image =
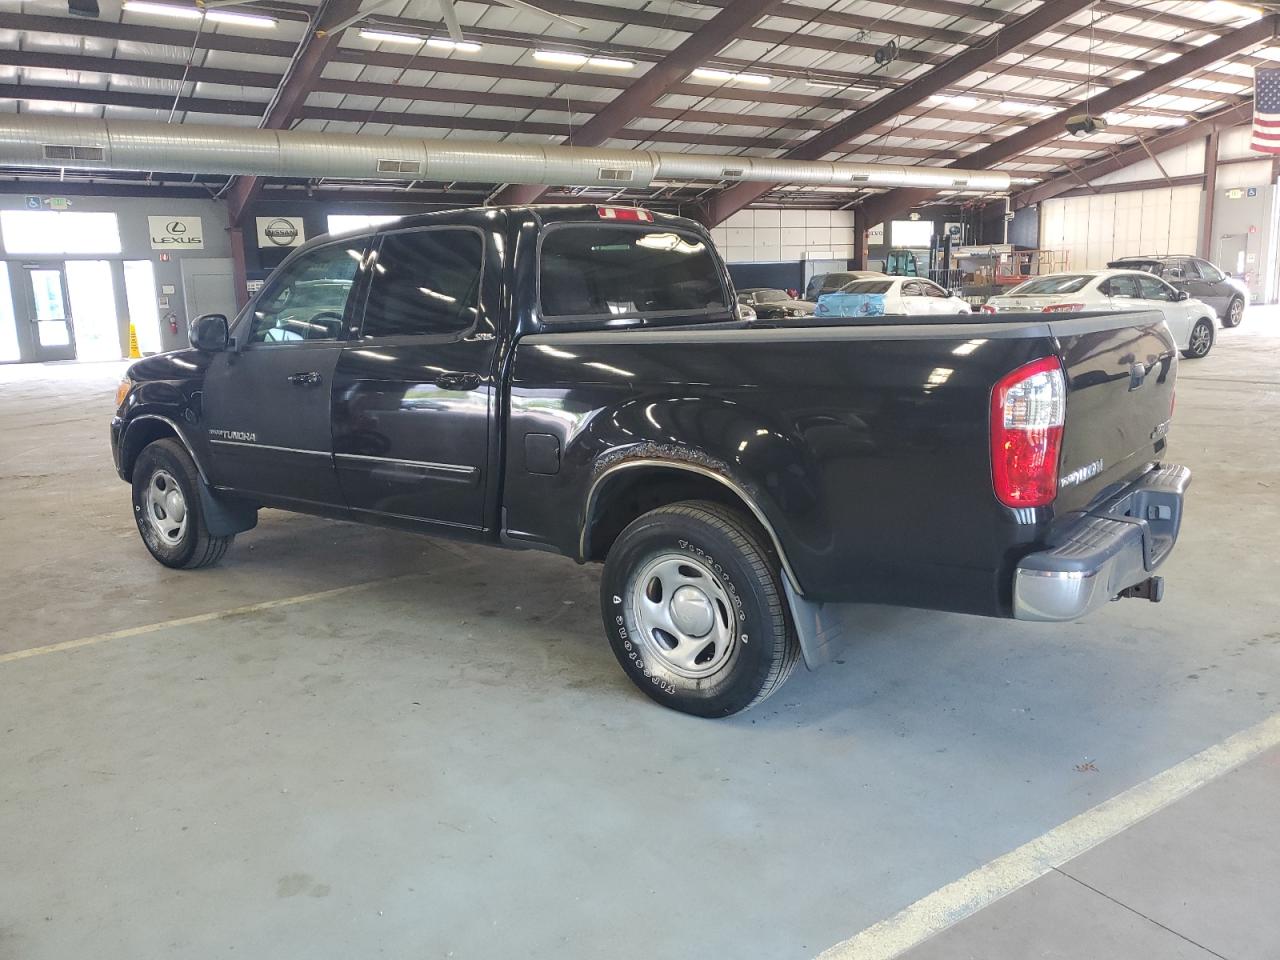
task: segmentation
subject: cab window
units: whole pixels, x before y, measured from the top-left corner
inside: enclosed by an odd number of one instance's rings
[[[1101,292],[1110,297],[1122,299],[1136,299],[1140,296],[1135,276],[1116,276],[1107,280]]]
[[[1137,278],[1142,298],[1160,301],[1174,301],[1176,292],[1166,284],[1152,277],[1143,276]]]
[[[1224,274],[1208,261],[1196,260],[1192,262],[1196,267],[1200,275],[1204,280],[1215,283],[1222,282],[1224,278]]]
[[[252,344],[337,340],[341,334],[347,301],[362,261],[364,240],[356,240],[348,243],[326,246],[303,254],[283,267],[277,276],[273,277],[254,306],[248,342]]]
[[[443,335],[460,333],[473,327],[478,314],[478,297],[482,266],[483,239],[477,230],[450,228],[386,233],[371,260],[371,286],[364,313],[362,337],[368,339],[409,335]]]

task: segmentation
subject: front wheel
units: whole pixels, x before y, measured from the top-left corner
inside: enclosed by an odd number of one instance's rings
[[[799,659],[799,646],[785,608],[778,561],[755,526],[743,513],[713,502],[690,501],[652,510],[631,523],[614,542],[606,560],[601,590],[602,615],[612,650],[629,678],[655,701],[682,712],[705,717],[728,717],[767,698],[787,679]]]
[[[1240,297],[1234,297],[1229,304],[1226,313],[1223,318],[1222,322],[1223,328],[1234,328],[1240,325],[1242,320],[1245,307],[1244,299]]]
[[[189,454],[178,440],[166,438],[147,445],[139,455],[132,474],[133,505],[135,520],[144,545],[157,561],[168,567],[192,569],[211,565],[221,559],[235,535],[217,537],[210,534],[205,523],[199,495],[199,474]]]
[[[1189,359],[1201,359],[1209,353],[1214,341],[1214,334],[1213,325],[1208,318],[1202,318],[1196,322],[1190,335],[1187,349],[1183,351],[1183,356]]]

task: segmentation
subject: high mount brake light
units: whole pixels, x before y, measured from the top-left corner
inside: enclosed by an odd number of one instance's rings
[[[1058,465],[1065,415],[1066,385],[1060,361],[1055,357],[1046,357],[1024,365],[1002,378],[992,390],[990,409],[990,432],[993,490],[998,500],[1008,507],[1038,507],[1051,503],[1057,495]]]
[[[1079,312],[1085,310],[1085,305],[1078,303],[1065,303],[1061,304],[1054,304],[1046,306],[1042,309],[1042,313],[1056,313]]]
[[[600,219],[617,221],[654,223],[654,216],[650,211],[637,208],[623,207],[611,207],[599,206],[595,209]]]

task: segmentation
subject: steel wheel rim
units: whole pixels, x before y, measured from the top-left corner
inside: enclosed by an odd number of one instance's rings
[[[1200,322],[1193,331],[1191,341],[1191,351],[1198,356],[1202,355],[1208,351],[1210,340],[1210,333],[1207,325],[1202,322]]]
[[[144,511],[147,521],[158,538],[170,546],[176,545],[182,541],[188,525],[188,509],[181,487],[168,471],[161,469],[155,471],[149,478],[144,498]]]
[[[1229,315],[1231,321],[1230,325],[1234,326],[1238,325],[1242,317],[1244,306],[1243,301],[1237,300],[1231,304]]]
[[[669,670],[687,679],[701,679],[711,676],[721,669],[730,657],[737,629],[733,603],[721,580],[706,565],[683,554],[667,553],[648,561],[630,583],[630,601],[636,635],[648,659],[661,663]]]

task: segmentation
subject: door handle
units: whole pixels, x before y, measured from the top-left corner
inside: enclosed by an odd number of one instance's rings
[[[435,383],[440,389],[459,391],[468,391],[480,387],[481,379],[480,374],[468,372],[444,372],[437,376]]]
[[[289,375],[287,378],[290,383],[301,386],[315,386],[320,384],[323,378],[319,372],[313,371],[309,372],[302,372]]]

